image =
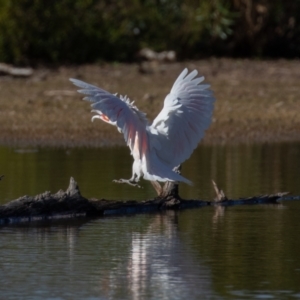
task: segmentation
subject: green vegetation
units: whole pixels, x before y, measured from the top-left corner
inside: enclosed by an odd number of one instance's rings
[[[180,58],[196,58],[212,55],[247,56],[257,56],[268,57],[272,56],[297,57],[300,52],[300,26],[297,22],[300,16],[300,0],[246,0],[134,0],[129,1],[119,0],[55,0],[51,1],[35,0],[0,0],[0,61],[16,63],[81,63],[107,60],[112,61],[131,61],[136,60],[136,54],[142,47],[149,47],[157,51],[174,49]]]

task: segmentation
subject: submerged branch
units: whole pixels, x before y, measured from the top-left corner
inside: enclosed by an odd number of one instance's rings
[[[178,184],[172,183],[166,183],[162,189],[162,192],[159,197],[152,199],[139,202],[137,201],[118,201],[99,199],[87,199],[81,195],[79,188],[75,180],[71,177],[69,186],[66,191],[61,190],[54,194],[47,192],[34,196],[23,196],[4,205],[0,206],[0,225],[7,224],[36,221],[85,217],[94,218],[107,215],[130,214],[159,211],[169,209],[180,209],[193,208],[205,206],[223,206],[253,204],[265,204],[270,203],[277,204],[280,199],[288,193],[280,193],[272,195],[265,195],[235,200],[227,199],[223,192],[225,198],[218,201],[190,200],[181,199],[178,193]],[[215,189],[219,190],[215,183]]]

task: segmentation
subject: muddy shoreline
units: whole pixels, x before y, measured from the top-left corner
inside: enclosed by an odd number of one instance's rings
[[[213,122],[202,142],[204,144],[225,144],[300,141],[300,119],[298,113],[300,109],[300,60],[289,60],[267,61],[219,59],[207,59],[209,60],[184,62],[160,65],[156,64],[146,65],[142,74],[138,64],[105,64],[62,67],[55,69],[40,68],[35,70],[33,76],[26,78],[15,78],[8,76],[0,76],[0,90],[1,94],[0,109],[0,145],[16,147],[96,147],[116,145],[124,145],[123,138],[116,129],[100,121],[92,123],[89,103],[82,101],[80,95],[76,93],[76,88],[69,82],[68,78],[73,77],[95,84],[113,93],[117,92],[128,95],[136,104],[138,108],[147,113],[150,123],[162,108],[163,101],[174,81],[183,68],[196,69],[206,77],[206,81],[210,84],[217,100],[215,107]]]

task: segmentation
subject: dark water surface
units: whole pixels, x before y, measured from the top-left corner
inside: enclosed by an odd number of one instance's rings
[[[13,149],[0,147],[0,175],[5,174],[4,179],[0,183],[0,203],[5,203],[26,194],[33,195],[46,191],[56,192],[60,189],[66,189],[72,175],[78,183],[82,193],[86,197],[91,197],[111,199],[137,199],[142,200],[155,196],[154,190],[148,181],[141,180],[142,189],[134,188],[127,185],[112,183],[112,179],[131,178],[132,158],[129,153],[129,149],[124,147],[93,149]],[[237,146],[199,146],[190,159],[183,164],[182,174],[194,183],[192,187],[185,184],[180,185],[180,194],[185,198],[213,199],[214,195],[211,179],[215,180],[225,191],[228,196],[234,198],[267,193],[274,193],[280,191],[289,191],[295,194],[300,194],[300,144],[293,144],[241,145]]]
[[[285,202],[281,205],[264,205],[231,207],[224,209],[205,208],[174,212],[128,216],[109,217],[91,221],[57,222],[5,227],[0,227],[0,299],[204,299],[300,299],[300,202]],[[131,176],[131,159],[127,148],[79,149],[14,149],[0,148],[0,174],[6,175],[0,183],[1,204],[25,194],[33,195],[48,190],[53,192],[67,187],[70,175],[77,180],[84,196],[113,199],[147,199],[155,195],[150,184],[142,181],[143,190],[111,183],[112,179]],[[210,199],[214,196],[210,179],[215,179],[231,198],[283,191],[289,191],[300,195],[300,144],[276,144],[271,145],[199,147],[188,162],[183,165],[183,175],[195,182],[193,187],[181,186],[182,197]]]

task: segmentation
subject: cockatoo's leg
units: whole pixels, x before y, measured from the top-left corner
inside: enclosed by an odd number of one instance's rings
[[[140,188],[142,187],[137,183],[139,180],[140,176],[136,175],[133,171],[133,174],[131,178],[129,179],[125,179],[113,180],[113,182],[120,183],[126,183],[132,186],[134,186]]]
[[[137,184],[141,176],[140,167],[140,161],[135,159],[132,168],[132,176],[129,180],[125,179],[113,180],[113,182],[120,183],[126,183],[132,186],[134,186],[140,188],[141,188],[141,186]]]
[[[142,187],[138,184],[137,185],[137,181],[130,179],[120,179],[118,180],[113,180],[113,182],[118,183],[126,183],[132,186],[134,186],[140,188]]]

